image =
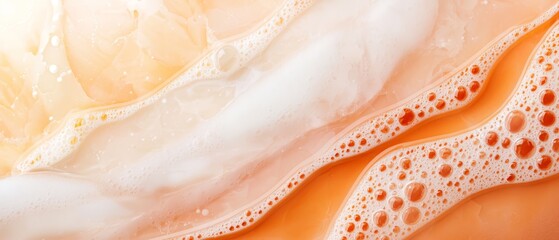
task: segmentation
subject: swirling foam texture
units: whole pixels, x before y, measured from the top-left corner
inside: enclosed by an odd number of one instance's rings
[[[443,214],[454,205],[481,191],[503,185],[536,181],[556,175],[558,170],[557,163],[559,148],[558,129],[556,125],[557,106],[556,101],[557,82],[550,79],[556,79],[558,73],[556,69],[559,31],[559,23],[554,20],[554,24],[535,50],[517,88],[499,112],[488,121],[475,129],[444,138],[399,146],[383,155],[367,169],[350,195],[335,222],[328,239],[364,239],[371,236],[381,239],[400,239],[406,237],[433,219]]]
[[[151,0],[95,0],[91,1],[29,0],[14,1],[1,0],[0,7],[0,77],[2,84],[0,103],[0,176],[10,172],[11,165],[36,145],[41,144],[53,134],[62,132],[58,129],[66,123],[70,115],[96,107],[106,107],[118,103],[129,103],[152,94],[185,68],[191,67],[205,53],[220,46],[223,40],[246,33],[272,14],[280,4],[280,0],[259,1],[253,0],[213,1]],[[107,122],[113,114],[108,114]]]
[[[239,71],[219,77],[191,83],[168,93],[129,117],[93,130],[72,155],[41,171],[8,178],[0,182],[2,201],[1,222],[10,223],[0,225],[2,238],[69,237],[95,237],[99,238],[130,237],[137,233],[152,236],[153,232],[139,233],[138,228],[158,226],[157,233],[174,231],[178,228],[197,226],[204,222],[187,221],[186,226],[164,225],[164,220],[206,206],[229,191],[235,192],[235,184],[247,178],[266,161],[269,155],[284,151],[297,138],[349,115],[380,93],[383,85],[402,61],[432,34],[439,10],[437,1],[423,2],[408,0],[355,1],[351,4],[341,0],[319,2],[298,18],[262,52],[261,56],[251,61]],[[244,59],[243,48],[223,41],[220,49],[205,57],[205,61],[218,67],[223,56]],[[211,216],[217,209],[202,209],[202,215],[217,218],[222,215]],[[256,38],[270,37],[263,29],[249,36]],[[70,125],[80,125],[90,119],[86,116]],[[226,214],[245,202],[222,209]],[[281,26],[282,21],[279,14],[271,19]],[[48,218],[48,225],[33,227]],[[250,38],[246,42],[253,43],[258,41]],[[240,195],[253,196],[248,193],[236,193]],[[30,226],[25,228],[16,228],[12,226]],[[284,8],[296,8],[294,4]]]
[[[104,163],[102,171],[89,174],[89,180],[75,181],[77,185],[95,184],[87,182],[93,179],[99,188],[113,196],[113,204],[120,206],[119,211],[106,210],[59,218],[59,224],[70,224],[90,214],[102,215],[91,219],[97,224],[85,224],[70,232],[98,229],[100,236],[112,230],[106,227],[99,229],[102,220],[118,218],[120,211],[128,213],[130,218],[142,214],[147,206],[154,203],[145,197],[172,191],[179,187],[192,186],[188,193],[201,198],[188,201],[194,203],[219,194],[229,184],[225,181],[216,181],[211,179],[235,179],[242,176],[234,168],[252,160],[248,157],[261,154],[262,150],[272,151],[292,140],[303,132],[322,126],[352,111],[358,103],[364,102],[378,92],[400,59],[430,34],[436,18],[437,2],[427,4],[414,1],[379,1],[374,3],[362,2],[363,9],[351,6],[354,10],[373,9],[362,14],[359,23],[361,28],[342,28],[343,18],[332,22],[331,29],[322,32],[313,41],[303,41],[299,51],[290,53],[283,60],[273,64],[269,73],[264,75],[253,71],[246,71],[231,77],[226,81],[254,82],[238,93],[238,97],[214,117],[196,127],[189,133],[163,145],[160,149],[154,149],[137,158],[114,159],[107,157],[98,160]],[[44,213],[44,204],[32,201],[17,216],[9,214],[2,219],[14,223],[17,218],[23,225],[40,212]],[[64,187],[56,187],[60,182],[52,181],[51,201],[72,198],[66,192]],[[44,229],[35,228],[31,231],[17,232],[28,236],[49,235]],[[304,21],[305,27],[297,28],[290,34],[303,34],[302,30],[311,28],[318,21]],[[95,193],[90,191],[88,198],[71,201],[67,206],[92,200]],[[12,180],[9,185],[17,186],[29,175],[24,175]],[[56,177],[57,173],[39,173],[28,176],[39,175],[44,178]],[[176,208],[173,203],[169,207],[156,209],[160,213]],[[403,16],[393,15],[396,10],[406,12]],[[416,26],[412,31],[403,28],[412,24]],[[125,205],[116,204],[123,197]],[[341,0],[324,4],[341,4]],[[66,161],[79,160],[76,155]],[[385,25],[385,21],[393,22],[393,26]],[[39,204],[38,209],[30,208],[34,204]],[[253,68],[258,68],[258,62],[253,62]],[[106,164],[117,159],[118,163]],[[214,184],[210,189],[208,180]],[[378,32],[369,36],[368,32]],[[65,167],[71,169],[71,165]]]

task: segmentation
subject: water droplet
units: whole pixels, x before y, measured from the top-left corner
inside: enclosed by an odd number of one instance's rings
[[[440,151],[441,158],[443,159],[447,159],[451,157],[452,153],[451,149],[447,148],[442,148]]]
[[[351,222],[349,223],[348,224],[346,228],[346,231],[349,232],[353,232],[355,228],[355,224]]]
[[[501,144],[503,148],[508,148],[510,144],[510,140],[509,138],[505,138],[502,143],[503,144]]]
[[[376,200],[379,201],[383,201],[386,197],[386,191],[382,190],[383,189],[379,189],[375,191]]]
[[[425,191],[425,185],[421,183],[417,183],[413,182],[415,183],[411,183],[406,186],[405,193],[407,197],[410,201],[415,202],[419,201],[423,198]]]
[[[438,171],[439,175],[441,175],[443,177],[447,177],[451,174],[452,170],[452,167],[450,165],[446,164],[442,164],[441,166],[440,164]]]
[[[431,101],[435,100],[436,96],[436,94],[434,93],[429,93],[428,98],[429,101]]]
[[[355,221],[358,222],[361,220],[361,216],[358,214],[356,214],[354,218]]]
[[[546,84],[547,80],[547,76],[543,76],[539,78],[540,82],[540,85],[542,85]]]
[[[530,157],[533,155],[535,147],[534,143],[530,140],[525,138],[520,138],[522,139],[517,140],[515,144],[515,152],[518,157],[522,159],[525,159]]]
[[[430,149],[428,153],[428,158],[431,159],[435,158],[436,156],[436,151],[434,149]]]
[[[543,91],[542,91],[540,95],[540,100],[542,104],[548,106],[546,105],[550,105],[553,103],[555,99],[555,95],[553,91],[548,89]]]
[[[538,161],[537,164],[539,169],[543,170],[547,170],[551,167],[552,163],[552,159],[551,157],[547,155],[543,155]]]
[[[51,45],[54,47],[58,47],[60,44],[60,39],[59,37],[55,35],[56,36],[52,36],[51,39]]]
[[[446,102],[444,100],[440,99],[438,100],[437,101],[435,107],[440,110],[441,110],[446,106]]]
[[[201,214],[204,216],[208,216],[209,214],[209,210],[207,209],[202,209]]]
[[[407,158],[406,158],[402,160],[401,163],[402,168],[405,170],[409,169],[411,166],[411,160]]]
[[[513,110],[515,111],[510,112],[508,116],[507,117],[506,124],[506,128],[512,133],[516,133],[520,131],[524,128],[525,122],[525,115],[521,112],[517,110]]]
[[[379,171],[381,172],[383,172],[387,169],[386,165],[383,164],[379,166]]]
[[[49,66],[49,72],[53,74],[56,74],[58,71],[58,67],[55,65],[53,64]]]
[[[411,225],[417,223],[421,216],[421,214],[418,208],[414,207],[411,207],[407,209],[402,213],[402,219],[406,224]]]
[[[539,136],[539,140],[544,142],[548,140],[549,136],[549,134],[545,131],[540,131]]]
[[[494,146],[498,141],[498,137],[497,133],[496,133],[492,131],[491,131],[487,133],[486,138],[486,143],[490,146]]]
[[[403,206],[404,202],[402,198],[398,197],[392,197],[391,199],[390,197],[389,204],[390,206],[393,211],[398,211]]]
[[[361,229],[364,231],[367,231],[369,228],[369,224],[367,222],[363,222],[362,225]]]
[[[472,82],[471,82],[469,87],[471,92],[477,92],[478,88],[479,90],[480,84],[478,81],[474,81]]]
[[[462,101],[467,97],[467,91],[465,87],[461,86],[459,86],[456,91],[454,96],[457,100]]]
[[[385,226],[388,220],[388,218],[386,212],[382,211],[378,211],[374,213],[373,217],[373,221],[378,227],[382,227]]]
[[[365,237],[364,233],[360,232],[359,232],[356,237],[356,240],[364,240],[365,238]]]
[[[478,65],[472,65],[471,70],[470,70],[472,74],[477,75],[480,71],[480,69]]]
[[[515,178],[515,174],[509,174],[509,175],[506,180],[509,182],[510,182],[514,181],[516,177]]]
[[[406,177],[406,173],[404,172],[400,172],[398,175],[398,179],[400,180],[404,180]]]
[[[552,150],[555,152],[559,152],[559,139],[554,139],[553,141]]]
[[[552,112],[547,110],[539,114],[539,118],[538,116],[540,123],[544,126],[550,126],[554,124],[555,122],[555,114]]]
[[[405,108],[400,114],[398,118],[401,125],[406,126],[410,124],[414,119],[415,115],[413,111],[411,109],[407,108]]]

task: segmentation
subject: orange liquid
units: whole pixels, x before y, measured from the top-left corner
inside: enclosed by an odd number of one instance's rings
[[[416,233],[411,239],[555,239],[559,234],[559,230],[551,226],[559,221],[559,210],[555,206],[559,199],[559,194],[556,190],[559,186],[559,178],[555,177],[544,181],[520,185],[499,188],[482,193],[468,200],[451,210],[447,214]]]
[[[551,25],[547,23],[525,37],[507,53],[494,69],[483,93],[471,106],[459,111],[421,125],[399,137],[368,152],[348,159],[342,163],[323,171],[296,192],[288,199],[274,210],[256,226],[245,232],[232,236],[224,237],[228,239],[320,239],[324,238],[339,208],[360,174],[371,159],[390,146],[401,143],[461,131],[482,123],[496,112],[503,104],[512,92],[521,76],[525,64],[532,51]],[[469,203],[465,203],[448,212],[442,221],[433,222],[415,236],[422,239],[454,239],[462,234],[452,231],[463,227],[464,223],[457,214],[461,211],[463,205],[467,207]],[[509,197],[486,197],[484,193],[469,200],[484,199],[496,209],[500,207],[497,203]],[[515,189],[523,189],[519,186],[494,191],[490,194],[505,196]],[[537,231],[529,227],[538,221],[527,220],[525,225],[517,231]],[[515,200],[524,213],[524,205],[529,203],[530,196]],[[488,234],[496,228],[482,228],[483,224],[478,224],[478,234]],[[550,192],[555,185],[545,188],[542,184],[530,191]],[[548,211],[547,215],[550,219],[559,218],[559,212]],[[495,226],[499,226],[498,219],[487,218]],[[407,218],[412,222],[414,215],[412,211]],[[446,222],[446,217],[455,220]],[[461,93],[457,93],[456,97],[461,97]],[[477,231],[473,225],[471,231]],[[559,180],[555,180],[555,184],[559,184]],[[404,115],[404,120],[410,117]],[[546,182],[547,186],[551,184]],[[509,231],[508,224],[506,228]]]

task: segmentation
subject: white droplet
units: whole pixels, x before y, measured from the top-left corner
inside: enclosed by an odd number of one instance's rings
[[[51,45],[54,47],[58,47],[60,44],[60,39],[59,37],[55,35],[56,36],[52,36],[51,41]]]
[[[48,120],[51,121],[54,119],[53,116],[49,116]]]
[[[166,102],[167,104],[167,99],[165,98],[164,97],[161,101],[161,103],[165,104]]]
[[[207,209],[203,209],[201,213],[203,216],[208,216],[209,214],[209,210]]]
[[[53,64],[49,66],[49,72],[53,74],[57,73],[58,71],[58,67],[55,65]]]

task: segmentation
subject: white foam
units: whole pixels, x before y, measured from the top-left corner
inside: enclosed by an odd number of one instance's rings
[[[333,31],[326,28],[311,41],[305,41],[281,61],[273,65],[271,72],[264,75],[251,73],[241,94],[222,112],[188,136],[182,137],[177,141],[120,166],[114,164],[110,170],[91,175],[100,178],[110,192],[125,196],[148,196],[153,193],[203,182],[202,186],[211,185],[211,190],[200,187],[190,193],[203,191],[199,198],[206,198],[222,191],[226,186],[223,182],[210,180],[232,170],[250,160],[246,157],[265,150],[271,152],[305,132],[324,125],[351,112],[378,92],[397,63],[429,34],[434,24],[438,3],[421,4],[408,0],[404,1],[380,1],[372,7],[373,11],[363,14],[361,21],[362,27],[353,29],[335,27]],[[167,94],[171,90],[164,90],[146,101],[121,109],[92,113],[72,122],[50,143],[39,148],[42,157],[36,161],[37,166],[45,166],[52,163],[72,150],[70,143],[74,145],[85,137],[86,132],[99,126],[99,122],[122,119]],[[259,51],[259,47],[245,47],[248,42],[255,44],[253,40],[241,40],[231,44],[239,50],[240,67]],[[206,64],[211,63],[211,58],[207,61],[203,60],[182,78],[172,83],[167,89],[172,89],[179,86],[201,71]],[[418,26],[412,31],[395,30],[383,21]],[[294,36],[306,36],[306,30],[318,22],[302,22],[306,27],[296,28],[300,32],[293,32]],[[393,13],[402,3],[415,11],[406,12],[405,18]],[[240,171],[217,178],[221,180],[238,178]],[[220,76],[207,69],[202,72],[203,77]],[[25,214],[31,217],[35,212],[30,211]],[[370,36],[371,30],[379,33]],[[170,210],[177,205],[168,205]],[[217,154],[216,149],[222,150]]]
[[[232,82],[240,81],[238,96],[227,108],[188,135],[178,137],[172,142],[137,158],[125,155],[120,158],[111,159],[115,164],[106,164],[106,159],[98,160],[107,165],[93,170],[94,174],[87,175],[94,181],[101,182],[112,198],[133,196],[130,206],[134,216],[168,216],[167,211],[180,209],[179,205],[193,205],[228,188],[227,183],[233,183],[245,173],[237,168],[255,158],[247,158],[263,152],[273,152],[303,132],[319,127],[351,112],[360,104],[375,95],[391,73],[395,65],[431,31],[437,7],[437,2],[421,3],[411,0],[394,1],[385,0],[372,3],[365,1],[347,7],[364,11],[374,9],[367,14],[362,14],[360,28],[343,28],[341,24],[330,19],[324,20],[340,27],[325,26],[319,21],[303,23],[293,28],[295,32],[292,36],[306,37],[307,29],[317,25],[318,32],[308,41],[301,41],[296,50],[287,53],[274,64],[252,63],[256,66],[238,75],[229,75]],[[171,101],[164,103],[159,99],[170,96],[172,90],[194,79],[223,77],[228,75],[203,66],[215,66],[216,51],[209,57],[157,95],[142,102],[120,109],[96,112],[81,117],[86,124],[75,131],[75,121],[70,121],[67,134],[41,149],[45,151],[44,166],[54,163],[75,149],[67,142],[79,142],[87,132],[100,125],[101,121],[129,120],[125,118],[135,112],[140,116],[150,103],[159,108],[164,104],[170,105]],[[239,52],[238,67],[246,64],[248,60],[262,49],[247,47],[256,42],[247,38],[232,43]],[[153,197],[152,193],[171,192],[181,187],[190,191],[183,191],[156,208],[142,201]],[[148,222],[145,217],[131,220],[131,225]],[[279,38],[277,53],[289,38]],[[348,5],[346,1],[329,1],[333,5]],[[36,212],[31,210],[24,214],[31,219]],[[258,69],[270,69],[270,74],[261,74]],[[80,167],[69,164],[67,170],[72,171]],[[94,191],[91,200],[102,194]],[[117,147],[123,147],[119,143],[107,142]],[[414,25],[413,29],[402,30],[408,25]],[[115,138],[123,135],[114,130]],[[129,231],[128,225],[119,230]],[[103,215],[108,218],[118,218],[112,215]],[[79,216],[68,216],[69,221]],[[369,32],[379,32],[371,37]],[[103,231],[102,236],[112,236]],[[202,77],[195,77],[200,70]],[[327,11],[339,11],[333,7]],[[208,208],[208,214],[215,212]],[[24,175],[19,178],[25,178],[31,175]],[[271,45],[272,52],[276,45]],[[77,163],[82,159],[74,159]]]
[[[125,119],[145,107],[151,105],[170,92],[182,86],[196,81],[220,78],[226,76],[231,73],[219,71],[215,63],[215,56],[221,49],[213,49],[203,58],[174,80],[152,95],[127,105],[104,109],[98,109],[75,113],[68,116],[54,134],[39,143],[17,162],[14,171],[27,171],[52,165],[69,155],[91,131],[105,124]],[[244,66],[265,48],[285,27],[292,19],[309,6],[311,1],[296,1],[292,0],[284,3],[276,13],[252,33],[232,40],[228,44],[238,52],[238,57],[235,61],[235,69]],[[75,121],[82,121],[81,127],[76,127]]]
[[[227,167],[240,166],[265,151],[273,152],[303,133],[322,126],[352,111],[377,93],[402,57],[423,40],[431,31],[436,15],[437,3],[427,4],[420,4],[414,1],[390,2],[380,1],[363,20],[363,28],[340,30],[321,37],[278,65],[270,72],[265,75],[250,75],[256,78],[255,83],[240,95],[221,113],[190,135],[158,151],[150,153],[133,164],[125,165],[111,173],[116,184],[120,183],[127,188],[147,192],[166,187],[175,187],[202,179],[207,179],[222,175]],[[404,25],[416,25],[415,31],[393,30],[392,26],[382,24],[386,21],[395,22]],[[392,14],[401,3],[408,7],[403,9],[415,9],[404,18]],[[373,31],[380,33],[369,38],[366,33]]]
[[[51,173],[46,174],[33,174],[9,177],[0,181],[0,232],[3,239],[37,239],[47,237],[57,237],[73,235],[85,238],[96,231],[100,230],[110,223],[129,218],[131,212],[110,198],[105,196],[96,185],[88,181],[84,181],[74,177]]]
[[[407,237],[454,206],[479,192],[503,185],[531,182],[554,176],[559,172],[559,166],[556,160],[559,156],[559,138],[556,117],[558,113],[555,96],[550,103],[544,103],[541,97],[543,91],[547,90],[556,94],[559,89],[557,82],[548,79],[556,79],[559,72],[556,68],[559,30],[559,23],[555,22],[532,56],[519,84],[504,107],[486,123],[472,130],[439,139],[399,146],[395,149],[380,156],[367,169],[346,201],[328,235],[328,239],[348,239],[375,234],[382,239],[401,239]],[[514,112],[522,116],[523,127],[518,130],[510,130],[508,117]],[[421,184],[424,188],[421,198],[411,198],[408,189],[411,183]],[[399,197],[404,200],[402,210],[393,210],[387,202],[391,197]],[[409,219],[405,212],[414,207],[418,212],[417,218]],[[380,213],[386,214],[386,223],[376,224],[375,216]],[[543,121],[541,115],[546,112],[550,114],[551,120]],[[442,174],[440,170],[443,164],[452,170]],[[519,145],[522,141],[529,142],[530,148]],[[383,191],[387,197],[378,198],[378,191]],[[557,14],[558,4],[549,11]],[[454,91],[448,91],[441,96],[452,95]],[[401,163],[405,160],[411,162],[405,167]],[[496,49],[489,49],[485,54],[490,54]],[[540,137],[543,132],[547,137]],[[529,28],[523,28],[524,33]],[[430,104],[424,101],[423,105]],[[523,148],[531,150],[519,150]]]

